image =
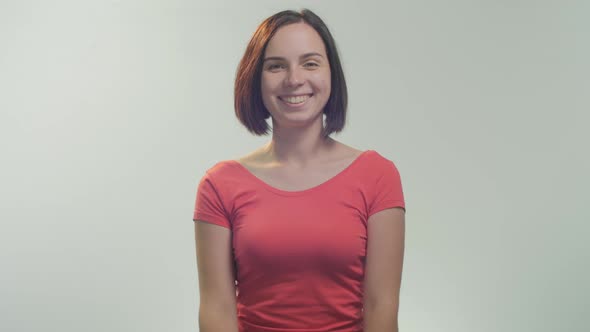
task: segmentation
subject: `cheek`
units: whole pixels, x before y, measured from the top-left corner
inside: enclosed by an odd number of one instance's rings
[[[277,101],[273,98],[276,88],[276,80],[271,79],[262,75],[260,85],[260,89],[262,102],[264,106],[269,113],[272,113],[276,106]]]
[[[269,97],[268,96],[269,94],[272,90],[270,81],[264,77],[264,74],[261,78],[261,85],[260,85],[262,97],[265,102],[267,101]]]
[[[325,72],[323,73],[322,73],[316,77],[316,82],[317,80],[320,89],[324,91],[329,95],[331,91],[331,76],[329,72]]]
[[[320,83],[320,88],[322,91],[322,92],[326,97],[327,98],[330,96],[331,92],[331,82],[330,78],[326,78],[328,79],[323,79]]]

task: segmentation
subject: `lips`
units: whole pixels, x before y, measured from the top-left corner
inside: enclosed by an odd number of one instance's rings
[[[299,95],[283,96],[279,96],[279,99],[288,104],[295,105],[297,105],[305,103],[312,95],[313,94],[305,94],[303,95]]]

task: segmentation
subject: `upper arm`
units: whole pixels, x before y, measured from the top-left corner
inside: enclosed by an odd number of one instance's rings
[[[404,251],[405,223],[405,211],[401,208],[389,208],[376,213],[370,216],[368,222],[367,248],[366,259],[364,287],[364,297],[365,306],[369,306],[383,304],[394,306],[396,313],[399,306],[399,299]]]
[[[231,230],[228,228],[199,220],[195,220],[195,233],[198,273],[200,298],[200,307],[204,306],[235,310],[236,304],[236,295],[234,262],[232,253]]]

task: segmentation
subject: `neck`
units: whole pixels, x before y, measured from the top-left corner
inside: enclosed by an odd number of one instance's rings
[[[331,137],[324,138],[321,134],[323,127],[323,122],[317,122],[313,125],[308,127],[286,128],[277,128],[273,122],[273,132],[271,141],[264,147],[268,159],[279,164],[289,165],[302,167],[319,158],[334,146],[335,141]]]

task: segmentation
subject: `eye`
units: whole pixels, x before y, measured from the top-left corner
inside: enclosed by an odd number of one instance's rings
[[[276,64],[271,64],[267,66],[267,70],[275,72],[286,68],[285,67],[283,64],[274,63]]]
[[[315,62],[306,62],[305,64],[304,62],[304,67],[309,68],[314,68],[319,66],[319,64]]]

